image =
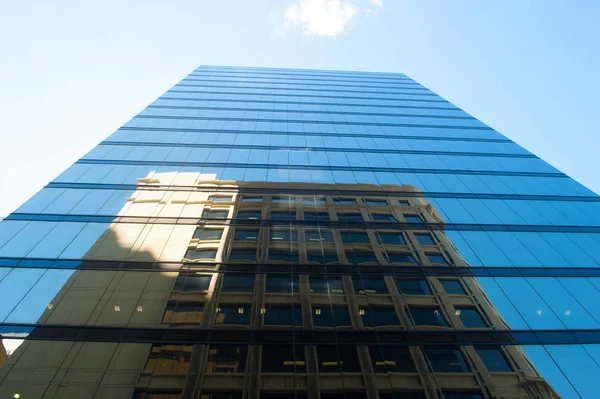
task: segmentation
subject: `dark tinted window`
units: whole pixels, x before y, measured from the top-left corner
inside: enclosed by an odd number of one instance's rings
[[[351,322],[348,307],[344,305],[327,306],[313,305],[313,319],[314,325],[318,327],[351,326]]]
[[[444,318],[439,308],[433,307],[410,307],[409,310],[415,325],[438,326],[448,326],[448,324]]]
[[[388,250],[387,255],[388,253],[388,258],[390,263],[405,263],[416,264],[418,263],[414,257],[411,254],[405,253],[389,252]]]
[[[449,391],[443,390],[444,399],[483,399],[483,397],[480,393],[476,392],[465,392]]]
[[[372,216],[373,220],[378,221],[388,221],[393,222],[397,221],[395,217],[391,214],[376,213],[372,213]]]
[[[247,353],[247,346],[212,345],[211,345],[209,349],[206,372],[244,372]]]
[[[353,276],[352,278],[356,294],[387,294],[388,292],[384,279],[381,277],[367,277]]]
[[[295,212],[271,212],[271,220],[288,221],[294,221],[296,220],[296,216]]]
[[[369,350],[370,356],[375,372],[385,373],[386,372],[415,372],[416,370],[409,349],[410,348],[398,346],[369,346]]]
[[[352,264],[359,264],[365,262],[373,262],[377,263],[379,262],[374,252],[370,251],[349,250],[345,252],[347,260]]]
[[[243,196],[242,201],[244,203],[261,202],[262,202],[262,197],[248,196]]]
[[[330,277],[330,278],[318,276],[309,276],[310,288],[310,293],[333,294],[340,294],[344,293],[343,286],[341,278],[337,277]]]
[[[333,233],[329,230],[306,230],[305,233],[305,238],[307,242],[334,242]]]
[[[254,285],[254,275],[249,274],[247,275],[238,275],[226,274],[224,277],[222,292],[252,292]]]
[[[445,258],[441,255],[437,254],[428,254],[430,253],[426,254],[429,261],[433,264],[437,264],[448,265],[448,263]]]
[[[272,199],[272,203],[289,204],[290,204],[293,202],[295,202],[295,198],[296,197],[287,195],[288,196],[273,196]]]
[[[341,205],[354,205],[356,204],[356,200],[353,198],[334,198],[333,200],[334,204]]]
[[[511,372],[512,370],[505,357],[503,353],[500,349],[491,347],[492,348],[484,347],[475,347],[476,351],[488,370],[492,372]]]
[[[302,325],[301,314],[301,309],[300,305],[294,306],[279,306],[267,305],[264,310],[264,325],[289,325],[300,326]]]
[[[307,258],[308,262],[312,262],[324,264],[333,263],[337,263],[339,262],[336,250],[327,250],[313,249],[311,250],[307,250]]]
[[[200,399],[241,399],[242,395],[241,391],[239,392],[212,392],[203,390],[200,396]],[[163,399],[167,399],[165,398],[160,398]]]
[[[425,279],[401,279],[396,279],[396,284],[401,294],[408,295],[431,295],[431,291],[427,282]]]
[[[422,219],[417,215],[403,215],[407,223],[422,223]]]
[[[259,230],[257,229],[250,230],[236,229],[234,235],[234,240],[239,241],[257,241],[258,239]]]
[[[191,260],[195,260],[199,259],[206,260],[214,260],[218,251],[215,249],[200,249],[198,250],[188,250],[186,253],[185,258]]]
[[[461,283],[457,280],[448,280],[442,279],[444,280],[439,280],[446,293],[451,294],[467,295]]]
[[[266,293],[299,293],[299,280],[298,276],[275,276],[269,275],[266,279]]]
[[[217,313],[215,321],[215,324],[249,325],[250,319],[250,306],[246,305],[222,305],[217,308]]]
[[[426,395],[422,392],[400,391],[394,391],[390,392],[379,392],[379,398],[382,399],[426,399]]]
[[[363,219],[360,213],[338,213],[337,216],[338,217],[338,221],[343,222],[359,222],[363,221]]]
[[[203,240],[220,240],[224,231],[221,229],[202,229],[200,228],[195,231],[194,235],[194,239]]]
[[[299,392],[292,393],[270,392],[263,392],[261,388],[260,399],[308,399],[308,395],[307,393]]]
[[[433,239],[430,234],[415,234],[415,237],[418,243],[422,245],[436,245]]]
[[[311,221],[329,221],[329,214],[325,212],[306,212],[305,210],[304,215],[304,220]]]
[[[379,235],[380,239],[383,244],[402,245],[406,245],[406,242],[402,234],[398,233],[379,233]]]
[[[326,199],[322,197],[316,197],[310,196],[312,197],[302,197],[302,203],[306,205],[315,205],[313,206],[320,205],[325,205],[326,203]]]
[[[294,249],[293,250],[269,249],[269,255],[268,259],[271,260],[290,262],[298,262],[298,251]]]
[[[243,260],[256,261],[256,250],[254,249],[237,248],[233,248],[230,253],[229,258],[231,260]]]
[[[226,219],[228,214],[228,211],[224,210],[205,210],[202,215],[202,218],[219,219]]]
[[[386,206],[388,205],[387,200],[383,199],[368,199],[368,198],[364,200],[367,205],[374,206]]]
[[[204,307],[204,303],[190,302],[169,302],[164,313],[162,323],[176,325],[191,325],[200,323],[203,317]]]
[[[468,372],[469,369],[461,352],[458,348],[444,347],[424,347],[424,353],[426,358],[430,363],[434,372]]]
[[[237,218],[240,219],[246,219],[250,220],[250,219],[254,220],[261,219],[261,212],[259,211],[239,211],[237,214]]]
[[[296,241],[298,240],[297,236],[297,232],[296,230],[284,229],[272,229],[270,232],[270,240],[273,241],[281,241],[283,242]]]
[[[359,313],[361,316],[363,324],[370,327],[381,326],[398,325],[399,321],[396,315],[395,311],[393,307],[385,306],[370,306],[359,309]]]
[[[369,238],[367,233],[362,232],[343,231],[341,234],[342,240],[344,244],[357,243],[370,243]]]
[[[456,308],[456,312],[462,322],[466,328],[482,328],[488,326],[486,322],[475,308]]]
[[[356,348],[352,346],[341,346],[337,347],[333,345],[316,346],[318,362],[318,368],[319,372],[359,372],[361,371]]]
[[[174,288],[174,290],[187,291],[201,291],[208,290],[212,276],[210,275],[182,275],[180,274],[177,278]]]
[[[265,372],[302,373],[306,372],[304,350],[304,346],[275,346],[263,345],[262,350],[262,371]],[[261,392],[261,398],[264,397]]]

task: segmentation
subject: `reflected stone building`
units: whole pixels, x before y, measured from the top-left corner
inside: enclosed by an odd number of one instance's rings
[[[600,360],[600,198],[523,148],[402,74],[217,67],[199,67],[0,222],[0,398],[47,399],[80,398],[141,399],[566,399],[597,398]]]
[[[37,324],[129,328],[205,329],[212,334],[241,330],[288,334],[303,330],[334,336],[337,331],[385,332],[403,330],[504,330],[508,327],[473,277],[456,277],[443,269],[469,267],[444,232],[444,220],[414,186],[286,183],[262,184],[218,180],[213,176],[191,173],[170,174],[154,172],[138,180],[138,187],[114,220],[84,257],[83,261],[47,307]],[[28,390],[28,397],[45,397],[50,390],[54,397],[143,398],[262,398],[336,398],[343,395],[354,398],[432,398],[443,397],[496,398],[560,398],[540,376],[518,346],[485,345],[494,341],[492,336],[474,345],[409,345],[384,339],[371,345],[345,345],[334,341],[253,345],[238,333],[237,344],[124,343],[25,341],[0,371],[0,395]],[[138,270],[100,270],[111,266],[103,262],[123,262],[120,267]],[[19,378],[26,372],[37,373],[24,388]]]

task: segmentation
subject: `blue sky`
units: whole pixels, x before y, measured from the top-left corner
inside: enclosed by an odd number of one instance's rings
[[[464,1],[317,0],[129,1],[21,1],[3,3],[0,19],[0,88],[1,133],[0,216],[7,215],[53,178],[197,66],[204,64],[403,72],[600,193],[596,152],[600,144],[594,120],[600,88],[600,3],[592,1],[518,1],[488,2]]]

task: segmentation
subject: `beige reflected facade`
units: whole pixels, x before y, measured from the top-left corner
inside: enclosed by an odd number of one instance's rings
[[[378,266],[439,267],[468,266],[442,229],[419,229],[419,222],[444,224],[434,207],[413,186],[286,183],[246,183],[216,180],[214,176],[191,173],[153,173],[142,179],[116,219],[89,250],[83,260],[145,262],[152,271],[76,270],[38,319],[38,324],[131,328],[187,328],[268,330],[317,329],[333,332],[351,329],[364,331],[498,329],[508,328],[474,277],[403,277],[389,273],[362,273]],[[296,346],[246,345],[166,345],[145,343],[38,341],[25,341],[0,367],[0,399],[20,392],[21,398],[163,398],[333,398],[345,392],[347,398],[442,398],[456,393],[478,395],[482,398],[560,398],[539,375],[518,346],[506,346],[487,353],[483,347],[465,346],[453,348],[392,345],[356,346],[300,345]],[[357,267],[360,273],[323,274],[302,272],[256,273],[252,265],[312,265],[312,270],[337,264]],[[235,273],[222,266],[240,264]],[[409,228],[398,228],[397,223],[415,223]]]

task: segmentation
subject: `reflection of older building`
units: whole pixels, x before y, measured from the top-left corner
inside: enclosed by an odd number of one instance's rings
[[[413,186],[400,186],[288,184],[262,184],[216,181],[205,175],[186,174],[154,174],[139,180],[139,188],[119,214],[119,223],[113,223],[86,255],[86,259],[140,262],[152,271],[80,270],[73,274],[38,323],[131,327],[151,327],[229,329],[233,328],[278,331],[317,329],[333,332],[352,329],[361,331],[499,329],[508,328],[473,278],[432,275],[403,277],[400,271],[407,267],[467,266],[442,229],[426,228],[423,223],[443,224],[443,220]],[[39,385],[39,397],[182,398],[342,398],[446,398],[559,398],[540,377],[518,347],[425,345],[421,346],[385,342],[364,346],[311,342],[294,345],[199,345],[51,342],[26,342],[0,371],[0,393],[17,392],[22,373],[40,373],[29,382]]]

